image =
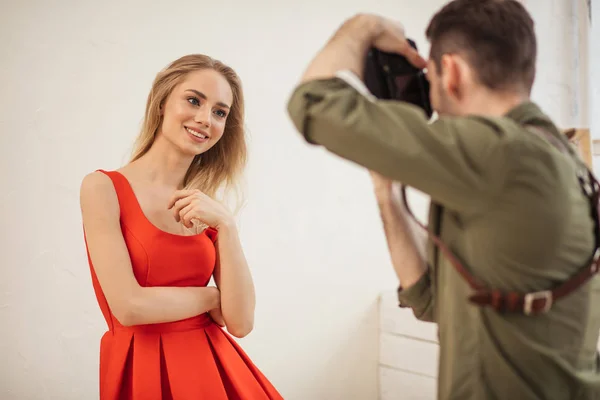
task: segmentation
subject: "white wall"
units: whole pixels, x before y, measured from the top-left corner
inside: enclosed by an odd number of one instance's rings
[[[125,161],[141,120],[147,92],[156,71],[185,53],[202,52],[221,59],[236,68],[245,84],[250,135],[250,163],[247,175],[249,203],[242,216],[241,235],[256,281],[258,305],[255,331],[240,343],[287,399],[377,399],[378,330],[376,300],[380,292],[394,289],[395,283],[367,174],[361,169],[307,145],[294,132],[285,112],[286,99],[308,61],[344,18],[362,10],[395,15],[405,23],[409,34],[426,51],[423,29],[430,16],[445,0],[422,1],[417,10],[411,0],[383,0],[367,3],[357,0],[288,2],[262,1],[227,3],[180,1],[176,3],[107,0],[103,2],[30,0],[0,4],[0,166],[3,187],[1,217],[4,240],[0,244],[0,398],[8,400],[43,399],[97,399],[97,372],[99,337],[106,329],[93,295],[82,237],[78,198],[81,177],[97,168],[114,169]],[[535,98],[565,125],[575,121],[560,85],[537,83]],[[564,54],[548,44],[541,46],[540,78],[568,75],[571,65],[564,64]],[[558,28],[541,20],[542,38]],[[542,6],[548,0],[538,0],[533,11],[546,19]],[[422,215],[427,203],[420,197],[415,210]]]
[[[78,187],[83,176],[96,168],[115,169],[124,162],[141,121],[147,93],[156,71],[185,53],[202,52],[224,60],[237,69],[245,84],[251,142],[248,175],[249,203],[242,216],[242,238],[255,279],[258,297],[256,330],[241,344],[287,399],[374,399],[377,392],[377,296],[381,290],[393,288],[394,280],[366,172],[305,145],[295,132],[284,111],[286,99],[309,59],[344,18],[367,6],[363,1],[312,2],[238,1],[235,8],[228,10],[231,3],[180,1],[168,6],[166,2],[76,1],[65,2],[33,0],[20,2],[2,2],[0,13],[0,97],[2,134],[0,140],[3,186],[2,225],[7,237],[1,242],[0,313],[0,399],[94,399],[97,391],[98,344],[105,327],[93,295],[83,244],[78,201]],[[440,4],[435,2],[406,18],[410,31],[421,32],[430,11]],[[402,16],[410,1],[381,1],[371,10]]]
[[[589,84],[588,97],[590,114],[589,125],[592,139],[596,140],[600,139],[600,52],[600,4],[597,0],[592,7],[592,19],[588,44],[589,66]],[[593,155],[594,172],[596,176],[600,176],[600,155]]]
[[[583,12],[585,0],[522,0],[535,19],[538,42],[538,53],[537,74],[532,97],[555,121],[562,128],[581,127],[588,126],[588,97],[586,92],[588,79],[587,62],[587,48],[581,44],[587,42],[587,16]]]

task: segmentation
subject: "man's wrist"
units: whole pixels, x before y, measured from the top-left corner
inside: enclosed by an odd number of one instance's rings
[[[366,55],[376,37],[381,33],[382,25],[377,16],[359,14],[345,21],[342,25],[335,33],[326,46],[318,54],[308,67],[303,76],[301,82],[305,82],[320,79],[327,79],[335,77],[338,72],[344,70],[349,70],[363,80],[363,72]]]
[[[379,36],[383,28],[380,17],[375,15],[367,14],[358,14],[346,21],[338,31],[339,36],[347,36],[355,42],[360,42],[365,43],[367,47],[371,45],[377,36]]]
[[[378,204],[380,211],[382,219],[386,220],[387,222],[400,223],[404,225],[408,222],[405,208],[403,203],[401,199],[395,196],[394,192],[390,192],[377,198]]]
[[[391,208],[395,210],[398,208],[398,204],[401,203],[397,197],[395,191],[389,188],[384,188],[382,189],[376,189],[375,193],[379,206],[386,208]]]
[[[375,191],[375,195],[379,206],[382,207],[386,207],[392,204],[392,194],[389,190],[385,189],[379,189],[381,190],[376,189]]]
[[[399,215],[398,211],[394,205],[392,199],[386,196],[385,198],[378,197],[378,205],[382,221],[386,224],[392,222],[396,221],[398,219]]]
[[[357,68],[348,67],[348,69],[358,76],[362,82],[364,73],[362,63],[366,56],[368,51],[375,39],[381,32],[382,26],[379,17],[367,14],[358,14],[347,21],[338,31],[334,39],[343,43],[343,46],[359,60],[361,60],[361,65]]]

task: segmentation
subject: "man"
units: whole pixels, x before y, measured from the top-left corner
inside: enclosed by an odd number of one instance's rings
[[[594,221],[590,216],[590,204],[576,176],[584,164],[562,146],[569,145],[557,127],[529,98],[534,79],[537,46],[532,18],[517,0],[458,0],[448,3],[432,19],[426,32],[431,45],[430,58],[426,62],[407,43],[401,25],[378,16],[360,14],[346,21],[312,62],[289,100],[288,111],[296,127],[308,141],[371,170],[393,264],[401,285],[398,291],[400,306],[411,307],[418,319],[438,323],[440,349],[438,395],[440,399],[600,399],[597,346],[600,323],[600,283],[595,277],[555,302],[547,290],[566,281],[589,264],[595,248]],[[432,103],[440,118],[430,123],[420,109],[407,103],[375,100],[361,82],[366,51],[372,46],[404,55],[418,68],[427,67]],[[451,249],[450,257],[429,241],[425,261],[420,254],[404,210],[392,190],[392,180],[425,192],[432,198],[428,228]],[[484,291],[478,295],[480,305],[471,298],[477,291],[453,263],[452,254]],[[498,293],[513,293],[502,298]]]

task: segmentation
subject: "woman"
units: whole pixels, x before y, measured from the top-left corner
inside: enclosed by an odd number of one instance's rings
[[[255,301],[254,286],[242,249],[232,214],[214,197],[221,192],[227,194],[233,189],[245,163],[244,104],[240,79],[231,68],[205,55],[188,55],[174,62],[157,75],[148,98],[144,122],[131,162],[117,171],[95,171],[82,180],[80,199],[88,257],[95,293],[109,329],[102,337],[100,355],[100,400],[275,399],[282,398],[233,339],[221,327],[225,326],[231,335],[241,338],[250,332],[253,325]],[[217,287],[207,287],[212,276]]]

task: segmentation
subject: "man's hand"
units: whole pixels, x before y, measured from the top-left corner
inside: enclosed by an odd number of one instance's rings
[[[344,22],[325,46],[313,60],[307,69],[302,79],[303,82],[318,79],[325,79],[334,77],[340,70],[350,70],[362,79],[364,70],[365,59],[369,48],[374,47],[386,52],[396,53],[405,56],[409,62],[419,68],[425,68],[426,60],[421,57],[415,49],[411,47],[406,39],[403,26],[395,21],[371,14],[358,14]]]
[[[399,22],[388,19],[375,15],[366,15],[365,18],[374,18],[378,20],[380,29],[379,33],[373,38],[372,46],[384,52],[399,54],[407,58],[407,60],[417,68],[425,68],[427,64],[426,60],[418,54],[418,53],[407,41],[403,25]]]

